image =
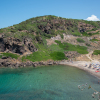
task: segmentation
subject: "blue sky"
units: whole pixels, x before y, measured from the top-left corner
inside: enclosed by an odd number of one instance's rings
[[[60,17],[76,19],[89,19],[87,20],[92,19],[90,20],[95,19],[99,20],[100,18],[100,0],[0,0],[0,28],[2,28],[14,25],[15,24],[17,24],[30,18],[38,16],[51,15],[60,16]]]

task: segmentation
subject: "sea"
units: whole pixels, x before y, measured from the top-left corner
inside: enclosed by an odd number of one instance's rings
[[[48,66],[41,66],[34,68],[35,67],[17,68],[0,68],[0,100],[97,100],[99,94],[95,95],[95,98],[92,98],[92,94],[96,91],[100,92],[100,83],[98,83],[99,79],[83,70],[79,69],[75,67],[63,65],[52,65]],[[93,88],[88,88],[90,86]]]

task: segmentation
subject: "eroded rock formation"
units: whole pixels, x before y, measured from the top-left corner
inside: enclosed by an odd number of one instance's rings
[[[22,41],[20,40],[15,38],[9,37],[11,38],[6,38],[2,35],[0,35],[0,52],[10,52],[14,53],[23,54],[26,52],[30,52],[28,51],[33,52],[37,51],[37,49],[32,42],[33,41],[29,38],[22,39],[24,40]]]

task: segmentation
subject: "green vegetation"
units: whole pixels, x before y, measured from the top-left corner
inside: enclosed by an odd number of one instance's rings
[[[96,55],[100,54],[100,50],[94,50],[93,54]]]
[[[100,41],[97,39],[91,39],[90,41],[94,42],[95,41]]]
[[[84,20],[85,23],[90,24],[98,28],[100,27],[100,21],[88,21]]]
[[[92,33],[82,32],[82,35],[85,36],[92,36]]]
[[[53,60],[61,60],[66,59],[67,60],[69,58],[65,57],[65,54],[64,53],[55,51],[56,52],[50,53],[50,57],[51,56]]]
[[[86,54],[88,53],[87,48],[88,47],[89,49],[89,46],[93,46],[84,41],[81,37],[84,36],[89,37],[96,34],[99,34],[99,32],[94,33],[91,31],[95,31],[99,29],[100,27],[100,21],[95,22],[93,21],[89,21],[74,19],[68,19],[50,15],[46,16],[41,16],[34,18],[29,19],[18,24],[14,25],[10,27],[0,29],[0,34],[4,34],[4,37],[5,39],[9,37],[15,38],[19,39],[19,41],[24,43],[24,39],[27,38],[31,38],[32,42],[34,45],[38,50],[38,51],[32,53],[32,54],[25,56],[22,57],[22,61],[25,61],[26,59],[34,62],[37,61],[46,60],[50,59],[57,60],[67,59],[64,54],[65,51],[76,51],[81,54]],[[81,43],[85,43],[87,47],[86,47],[84,46],[74,45],[65,42],[61,43],[61,41],[54,41],[58,44],[53,44],[49,46],[48,47],[46,39],[50,39],[52,37],[56,37],[54,36],[60,35],[62,39],[64,38],[63,34],[70,35],[78,36],[77,41]],[[2,53],[2,55],[0,55],[0,59],[3,56],[11,57],[17,59],[18,59],[19,56],[15,54],[9,53]],[[93,41],[98,41],[97,39],[93,39],[90,41],[95,42]],[[91,24],[86,26],[85,26],[86,24]],[[85,28],[89,26],[91,28]],[[80,25],[79,27],[79,23],[81,23]],[[25,45],[23,44],[23,46],[27,46]],[[90,29],[92,30],[89,30]]]
[[[2,58],[2,54],[0,54],[0,58]]]
[[[48,48],[41,44],[35,44],[38,49],[38,51],[32,53],[32,54],[25,56],[22,57],[22,61],[25,61],[26,59],[34,62],[37,61],[41,61],[51,59],[50,52],[49,48]]]
[[[92,46],[90,44],[86,43],[86,46]]]
[[[77,36],[81,36],[81,33],[79,32],[75,32],[73,33],[72,34],[72,35]]]
[[[81,43],[82,43],[86,42],[82,39],[81,38],[77,38],[77,41]]]
[[[64,38],[63,34],[60,34],[61,38],[63,39]]]
[[[94,33],[88,32],[90,33],[84,32],[82,32],[82,35],[85,36],[92,36],[93,35],[100,34],[99,32]]]
[[[88,47],[76,45],[73,45],[69,43],[60,43],[62,42],[57,40],[55,42],[60,46],[58,47],[62,48],[67,51],[76,51],[81,54],[87,54],[88,53],[87,48]]]
[[[18,59],[19,55],[11,53],[1,53],[2,56],[10,57],[13,58]],[[1,56],[0,55],[0,57],[1,57]]]

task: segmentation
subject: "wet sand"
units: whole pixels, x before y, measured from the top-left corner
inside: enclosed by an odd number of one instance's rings
[[[100,72],[94,72],[98,69],[88,68],[89,66],[90,64],[95,63],[96,65],[96,63],[100,64],[100,62],[96,61],[78,61],[68,62],[66,59],[65,61],[61,61],[60,64],[63,65],[68,65],[73,66],[79,68],[88,72],[92,75],[93,75],[98,78],[100,79]],[[86,67],[85,68],[86,63],[88,66]]]

